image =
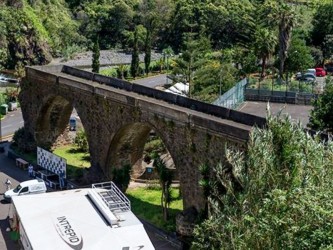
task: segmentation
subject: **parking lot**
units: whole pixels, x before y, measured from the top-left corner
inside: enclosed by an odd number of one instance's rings
[[[310,112],[312,108],[312,106],[308,105],[299,105],[291,104],[277,103],[255,102],[246,101],[240,106],[239,111],[263,117],[267,117],[267,105],[269,105],[270,109],[271,115],[275,116],[281,113],[282,116],[290,116],[291,120],[295,122],[301,122],[304,127],[308,124]]]

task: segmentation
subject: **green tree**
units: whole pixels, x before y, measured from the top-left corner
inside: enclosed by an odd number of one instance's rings
[[[146,30],[145,44],[144,48],[145,52],[144,60],[145,64],[145,71],[148,76],[148,74],[150,69],[151,55],[151,48],[154,37],[158,23],[159,23],[160,17],[158,14],[160,11],[156,10],[158,1],[152,0],[144,0],[140,3],[139,8],[139,13],[140,20],[145,28]]]
[[[146,33],[145,48],[145,54],[144,58],[145,70],[146,75],[148,76],[150,70],[151,56],[151,33],[148,29]]]
[[[169,74],[169,69],[170,61],[169,63],[170,56],[171,58],[174,54],[174,53],[173,49],[169,46],[168,47],[162,50],[162,51],[164,58],[163,57],[164,64],[162,65],[166,65],[167,74]]]
[[[314,60],[311,54],[311,50],[312,49],[307,46],[306,47],[305,41],[297,37],[294,37],[291,42],[290,47],[288,51],[288,57],[286,58],[285,65],[285,70],[287,74],[304,70],[304,69],[313,67],[314,63]]]
[[[251,133],[248,144],[244,152],[229,148],[226,152],[226,159],[224,163],[211,167],[212,184],[209,199],[212,213],[210,217],[198,226],[194,231],[193,249],[330,249],[333,243],[332,231],[333,223],[329,222],[332,215],[333,195],[331,188],[333,173],[333,141],[321,142],[317,137],[313,138],[305,132],[302,126],[291,122],[290,118],[268,117],[267,127],[263,129],[255,128]]]
[[[182,53],[179,57],[175,59],[173,67],[173,75],[179,75],[182,82],[189,84],[189,97],[192,97],[191,92],[194,88],[193,83],[193,79],[195,71],[206,62],[205,55],[210,49],[210,43],[209,38],[201,37],[197,40],[192,39],[193,34],[190,34],[189,38],[185,44],[185,48]]]
[[[138,76],[139,72],[139,56],[138,39],[138,30],[136,26],[134,33],[134,42],[132,56],[131,65],[131,69],[130,67],[131,74],[134,79]]]
[[[287,59],[287,54],[291,40],[292,30],[296,24],[297,20],[297,16],[295,11],[294,6],[289,4],[288,1],[282,0],[266,0],[263,6],[263,16],[271,28],[277,25],[278,29],[278,38],[279,54],[278,52],[279,60],[279,78],[283,78],[285,60]]]
[[[98,34],[95,40],[93,48],[92,63],[92,72],[99,73],[100,63],[99,64],[100,52],[99,41],[99,37]]]
[[[173,176],[172,172],[167,168],[165,163],[156,152],[153,157],[154,161],[153,165],[156,169],[158,173],[159,177],[160,184],[162,189],[161,204],[161,205],[163,212],[163,217],[165,221],[167,221],[169,216],[169,212],[168,211],[170,204],[172,200],[171,191],[171,187]]]
[[[128,187],[130,182],[130,178],[131,166],[128,164],[126,164],[119,169],[115,168],[113,170],[113,181],[120,190],[124,193]]]
[[[89,153],[89,147],[86,134],[84,130],[82,129],[80,129],[77,133],[75,139],[74,138],[74,143],[78,148],[81,152],[88,153]]]
[[[313,27],[311,35],[314,46],[317,46],[322,48],[326,37],[333,34],[333,28],[331,20],[331,18],[333,15],[333,2],[329,1],[328,1],[321,4],[315,9],[315,13],[313,19]]]
[[[326,131],[332,133],[333,131],[333,83],[329,80],[331,79],[327,79],[326,84],[326,85],[322,94],[318,96],[318,97],[313,103],[313,108],[311,111],[308,126],[313,129],[315,130]]]
[[[331,59],[333,54],[333,34],[328,34],[330,35],[326,35],[324,39],[322,47],[323,55],[324,59]],[[322,61],[322,65],[324,64]]]
[[[258,68],[258,60],[256,55],[255,54],[254,49],[245,48],[240,46],[239,46],[235,48],[235,54],[233,60],[235,64],[235,65],[239,72],[239,76],[243,77],[251,73],[256,72],[257,72]]]
[[[267,61],[272,55],[274,53],[277,42],[277,38],[272,30],[267,28],[258,28],[255,33],[255,40],[254,44],[256,53],[261,60],[261,68],[262,66],[261,74],[261,78],[265,78],[265,73]]]

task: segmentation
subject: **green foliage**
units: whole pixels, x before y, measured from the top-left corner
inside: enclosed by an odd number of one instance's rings
[[[94,43],[93,49],[92,68],[92,72],[99,73],[100,63],[99,64],[100,55],[99,38],[98,34],[97,36]]]
[[[194,75],[195,71],[205,64],[207,60],[205,57],[206,53],[210,52],[210,42],[208,38],[200,37],[197,41],[192,39],[193,34],[189,34],[188,39],[185,44],[185,47],[181,55],[174,60],[173,67],[173,74],[179,76],[181,82],[185,83],[189,83],[189,97],[191,97],[192,90],[194,89],[193,83],[194,79]]]
[[[269,60],[273,53],[274,53],[276,44],[277,44],[277,38],[273,30],[267,28],[259,27],[258,27],[255,33],[255,41],[254,45],[255,47],[255,51],[258,56],[258,58],[260,58],[262,62],[262,66],[261,77],[264,77],[266,73],[265,70],[266,70],[266,66],[267,60]]]
[[[305,69],[313,67],[315,63],[313,58],[311,54],[311,48],[308,47],[303,40],[297,37],[294,37],[291,42],[290,48],[289,48],[288,52],[288,56],[285,62],[285,71],[288,72],[296,72],[305,70]]]
[[[126,194],[130,200],[133,213],[137,216],[151,223],[159,228],[161,228],[169,232],[175,232],[176,228],[176,215],[183,210],[182,200],[179,195],[179,188],[172,188],[171,193],[173,201],[170,205],[169,212],[169,221],[164,221],[162,214],[162,210],[160,205],[162,192],[159,185],[155,185],[147,184],[147,186],[127,189]]]
[[[66,7],[65,0],[57,0],[55,1],[35,1],[33,5],[31,5],[25,2],[23,10],[26,14],[29,19],[37,30],[42,40],[47,41],[52,48],[54,54],[56,54],[64,50],[64,48],[69,47],[76,43],[83,43],[85,38],[78,34],[78,23],[72,17],[70,11]]]
[[[18,146],[18,144],[22,139],[23,141],[25,131],[24,128],[25,127],[22,127],[20,128],[14,132],[13,138],[12,140],[14,145],[17,146]]]
[[[323,46],[327,35],[332,35],[333,33],[333,27],[331,22],[331,18],[333,14],[333,3],[329,1],[319,6],[318,7],[315,12],[313,19],[316,22],[313,22],[313,28],[312,32],[311,37],[315,46]]]
[[[119,169],[115,168],[113,170],[113,181],[122,192],[125,192],[129,185],[130,181],[130,176],[131,166],[128,164],[123,166]]]
[[[0,105],[8,103],[6,101],[6,99],[5,94],[1,93],[0,94]]]
[[[173,175],[172,171],[167,168],[165,162],[159,157],[157,153],[156,153],[154,157],[153,156],[154,161],[153,165],[158,173],[159,177],[160,184],[162,189],[161,204],[163,211],[163,216],[165,221],[167,221],[169,216],[168,209],[172,200],[171,191],[171,187],[173,176]]]
[[[157,152],[157,153],[161,154],[165,153],[166,149],[164,145],[162,140],[159,138],[155,137],[153,138],[148,140],[145,145],[144,148],[144,152],[151,157]]]
[[[145,46],[145,54],[144,58],[145,70],[146,75],[148,76],[148,75],[150,71],[151,55],[151,41],[150,32],[147,31],[146,41]]]
[[[103,75],[104,75],[112,77],[119,77],[118,72],[118,68],[113,67],[109,67],[107,68],[101,69],[99,73]]]
[[[83,51],[83,48],[76,44],[74,44],[69,46],[68,46],[64,48],[62,48],[61,53],[62,56],[64,61],[66,61],[74,58],[76,54]]]
[[[324,39],[322,46],[323,50],[323,55],[325,59],[330,59],[333,54],[333,34],[329,34],[325,36]]]
[[[311,111],[310,115],[309,124],[308,124],[312,129],[317,130],[332,132],[333,130],[333,83],[328,79],[323,93],[320,95],[318,97],[313,103],[313,108]]]
[[[89,151],[89,147],[86,134],[84,130],[82,129],[78,131],[77,130],[76,136],[74,142],[74,143],[78,148],[81,152],[85,152],[88,153]]]
[[[18,99],[19,92],[17,88],[6,88],[4,96],[5,94],[6,98],[6,103],[11,102],[16,102]]]
[[[330,219],[333,215],[332,207],[333,203],[333,193],[331,189],[333,174],[333,141],[324,143],[308,135],[299,124],[292,123],[288,117],[284,119],[268,117],[267,129],[261,129],[255,128],[250,137],[246,152],[237,151],[230,148],[226,150],[226,163],[213,167],[213,172],[211,176],[215,176],[215,181],[211,186],[212,190],[209,197],[211,212],[211,216],[194,230],[193,249],[330,249],[333,244],[333,224]]]
[[[131,64],[131,69],[130,67],[131,74],[134,79],[139,75],[139,56],[138,39],[138,30],[139,29],[135,28],[134,37],[134,44],[133,48]]]

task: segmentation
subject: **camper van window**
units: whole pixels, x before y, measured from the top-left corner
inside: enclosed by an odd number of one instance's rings
[[[19,184],[13,191],[14,193],[18,193],[21,189],[22,188]]]

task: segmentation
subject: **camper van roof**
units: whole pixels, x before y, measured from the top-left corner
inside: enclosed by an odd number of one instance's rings
[[[116,214],[120,221],[115,225],[111,225],[97,208],[88,195],[92,188],[86,188],[82,189],[77,189],[24,196],[13,197],[13,203],[21,222],[27,237],[33,249],[70,249],[66,240],[66,235],[61,232],[70,226],[77,238],[83,244],[81,249],[144,249],[154,249],[152,244],[142,224],[130,210]]]

